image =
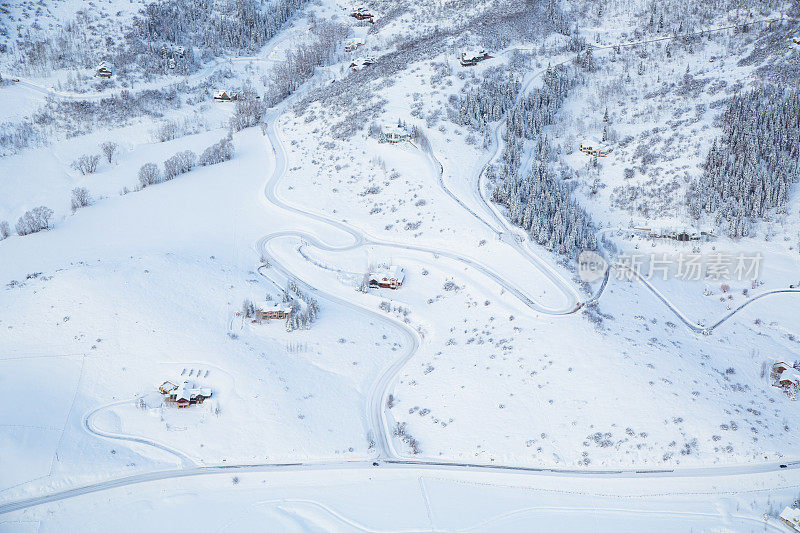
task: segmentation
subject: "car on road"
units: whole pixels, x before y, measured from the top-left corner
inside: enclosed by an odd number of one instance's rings
[[[778,466],[782,469],[783,469],[787,468],[787,465],[785,464],[781,464]]]
[[[20,82],[19,78],[12,78],[12,80],[11,81],[16,83]]]

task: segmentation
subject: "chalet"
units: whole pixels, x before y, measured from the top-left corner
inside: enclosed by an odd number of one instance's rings
[[[592,156],[605,157],[613,150],[599,141],[592,139],[581,141],[578,150]]]
[[[266,320],[280,320],[289,318],[293,312],[293,308],[289,305],[275,302],[274,304],[268,306],[263,309],[260,308],[256,309],[256,321],[260,323]]]
[[[385,142],[394,143],[409,141],[412,139],[412,133],[408,131],[404,124],[398,123],[396,124],[386,125],[382,128],[381,135],[381,140]]]
[[[203,388],[197,387],[193,382],[185,381],[182,384],[171,390],[166,393],[166,402],[175,403],[180,407],[187,407],[194,404],[202,403],[213,395],[210,388]]]
[[[404,282],[405,272],[403,268],[396,266],[392,266],[369,274],[369,288],[385,288],[396,289],[402,286],[403,282]]]
[[[374,23],[374,16],[367,7],[358,7],[351,10],[350,16],[360,21],[366,20],[371,23]]]
[[[222,90],[218,90],[213,93],[213,97],[215,101],[225,102],[229,102],[234,101],[238,99],[238,94],[228,91]]]
[[[465,50],[461,52],[460,57],[460,62],[462,66],[474,66],[481,61],[488,59],[491,57],[482,49],[478,50]]]
[[[106,78],[110,78],[113,73],[113,67],[107,62],[103,61],[96,67],[95,74],[97,77]]]
[[[784,370],[778,374],[775,386],[776,386],[788,391],[795,389],[800,385],[800,374],[792,368]]]
[[[357,50],[361,46],[365,44],[363,40],[359,39],[351,39],[345,43],[345,52],[353,52]]]
[[[373,64],[376,63],[376,58],[372,57],[368,57],[364,58],[360,57],[354,59],[349,66],[350,69],[355,72]]]
[[[795,508],[791,507],[786,507],[779,515],[781,521],[788,526],[794,531],[800,532],[800,509]]]

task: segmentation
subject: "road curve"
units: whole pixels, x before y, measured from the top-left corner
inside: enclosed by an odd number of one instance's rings
[[[100,406],[86,413],[83,418],[83,426],[86,431],[96,436],[107,439],[137,443],[153,447],[162,450],[175,456],[179,459],[184,467],[192,467],[196,466],[196,462],[187,455],[176,449],[157,442],[151,439],[124,434],[108,432],[97,428],[93,421],[94,417],[99,411],[112,406],[135,402],[135,400],[124,400]]]

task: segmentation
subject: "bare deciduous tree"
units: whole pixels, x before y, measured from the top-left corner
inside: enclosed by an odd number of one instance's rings
[[[101,149],[106,158],[109,163],[111,163],[114,155],[118,148],[118,144],[114,142],[108,141],[110,142],[105,142],[101,145]]]

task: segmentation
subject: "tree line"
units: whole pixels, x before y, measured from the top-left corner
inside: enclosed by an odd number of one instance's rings
[[[791,188],[796,181],[800,170],[800,90],[795,88],[785,89],[769,85],[735,95],[722,116],[722,136],[714,141],[703,166],[703,175],[688,189],[687,205],[692,216],[698,218],[704,213],[714,214],[718,224],[725,226],[730,237],[748,236],[754,220],[784,209],[788,201]]]

